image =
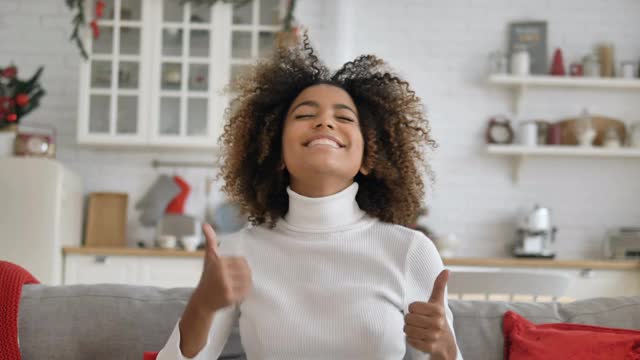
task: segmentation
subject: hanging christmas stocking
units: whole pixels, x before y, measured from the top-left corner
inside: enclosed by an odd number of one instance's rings
[[[191,188],[187,182],[183,178],[179,176],[175,176],[174,179],[175,183],[180,187],[181,191],[178,195],[174,197],[167,207],[165,213],[170,214],[184,214],[184,206],[190,192]]]

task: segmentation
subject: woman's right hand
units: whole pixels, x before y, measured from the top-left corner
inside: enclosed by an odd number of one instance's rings
[[[204,224],[203,229],[206,239],[206,244],[203,270],[199,283],[194,291],[192,299],[200,310],[213,313],[218,310],[233,304],[239,303],[245,299],[252,287],[251,272],[246,258],[239,256],[220,256],[219,254],[216,235],[212,227],[208,224]]]

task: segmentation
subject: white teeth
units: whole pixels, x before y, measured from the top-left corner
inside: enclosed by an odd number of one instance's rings
[[[328,145],[334,148],[340,148],[339,144],[334,141],[331,140],[326,138],[321,138],[312,141],[306,146],[311,147],[317,145]]]

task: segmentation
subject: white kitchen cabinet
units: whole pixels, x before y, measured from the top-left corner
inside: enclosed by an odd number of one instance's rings
[[[103,283],[124,284],[137,284],[138,270],[138,262],[124,257],[105,256],[99,255],[95,256],[70,254],[65,256],[64,265],[64,285],[81,284],[99,284]]]
[[[258,58],[265,56],[271,51],[276,34],[279,30],[284,7],[282,0],[253,0],[240,7],[219,1],[213,7],[201,6],[176,0],[107,0],[103,18],[98,20],[100,35],[96,40],[86,34],[84,40],[90,57],[80,65],[79,115],[77,133],[79,143],[97,145],[140,145],[192,147],[214,147],[222,129],[224,111],[229,99],[222,93],[229,80]],[[87,1],[87,14],[93,14],[94,1]]]
[[[96,284],[105,283],[139,285],[165,287],[193,287],[197,285],[202,269],[202,259],[198,257],[158,257],[136,256],[103,255],[66,254],[64,264],[64,285],[83,284]]]
[[[636,269],[630,270],[625,270],[577,268],[563,268],[517,267],[519,268],[509,267],[461,266],[446,266],[452,271],[472,271],[476,270],[489,271],[499,271],[503,270],[511,272],[523,271],[529,273],[531,272],[543,274],[563,274],[569,277],[569,285],[566,295],[563,297],[568,300],[578,300],[597,297],[636,296],[640,295],[640,270]]]
[[[640,271],[624,270],[619,270],[585,269],[583,270],[576,270],[566,271],[571,279],[567,295],[569,297],[577,299],[582,299],[596,297],[623,296],[636,296],[640,295]]]
[[[202,258],[150,258],[136,258],[139,262],[138,275],[138,284],[165,287],[195,287],[200,279],[203,263]]]

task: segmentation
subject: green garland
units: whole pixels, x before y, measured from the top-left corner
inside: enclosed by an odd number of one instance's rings
[[[84,2],[86,0],[65,0],[67,6],[71,11],[75,11],[75,14],[72,19],[72,23],[73,29],[70,38],[71,41],[75,42],[83,58],[86,60],[88,59],[88,54],[80,36],[80,28],[87,25],[86,20]],[[212,6],[219,1],[232,4],[236,7],[240,7],[252,1],[253,0],[181,0],[181,4],[192,3],[199,6],[203,5]],[[293,13],[296,4],[296,0],[289,0],[286,14],[283,20],[283,31],[287,32],[291,31],[294,18]]]
[[[84,10],[84,0],[66,0],[66,3],[70,10],[74,11],[75,9],[76,13],[72,19],[73,30],[71,35],[70,40],[75,42],[83,58],[86,60],[88,59],[88,55],[85,48],[81,38],[79,32],[80,27],[86,25],[86,20]]]

